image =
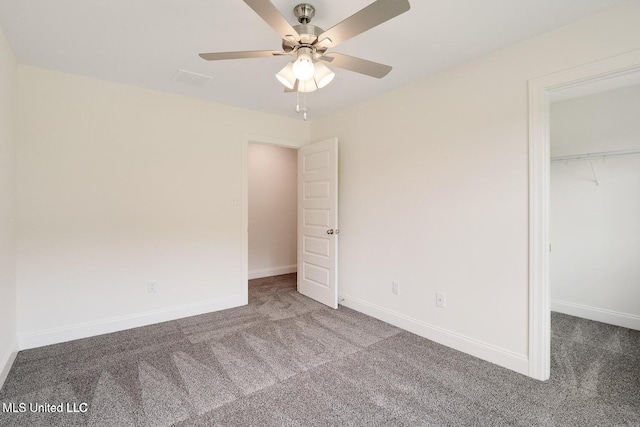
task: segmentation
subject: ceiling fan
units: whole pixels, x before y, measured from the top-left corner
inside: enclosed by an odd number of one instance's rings
[[[287,92],[312,92],[329,84],[335,75],[324,63],[348,70],[378,78],[386,76],[391,70],[390,66],[343,54],[327,51],[343,42],[399,15],[411,9],[408,0],[378,0],[326,31],[309,23],[315,14],[315,9],[312,5],[305,3],[297,5],[293,12],[300,24],[292,26],[269,0],[242,0],[250,7],[282,37],[282,51],[253,51],[202,53],[199,56],[208,61],[249,58],[276,57],[286,55],[294,57],[275,77],[284,85]]]

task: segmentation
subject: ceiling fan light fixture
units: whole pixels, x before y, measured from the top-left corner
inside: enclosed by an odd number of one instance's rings
[[[298,92],[300,92],[307,93],[316,91],[318,88],[315,79],[308,79],[310,80],[303,81],[299,81],[298,84]]]
[[[306,81],[311,79],[314,77],[315,69],[312,56],[312,49],[305,47],[298,49],[298,54],[296,59],[293,64],[293,73],[298,80],[302,81]]]
[[[279,72],[275,76],[283,85],[289,89],[293,89],[296,81],[296,78],[293,71],[293,64],[294,63],[290,62]]]
[[[318,88],[323,88],[329,84],[335,77],[335,73],[329,69],[326,65],[321,62],[315,63],[315,71],[314,78]]]

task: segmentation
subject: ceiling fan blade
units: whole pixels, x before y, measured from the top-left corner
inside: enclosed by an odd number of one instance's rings
[[[267,51],[247,51],[227,52],[207,53],[203,53],[199,54],[200,57],[208,61],[221,60],[238,59],[253,58],[272,57],[276,56],[285,55],[285,53],[280,51]]]
[[[318,41],[327,38],[331,41],[324,43],[328,47],[334,47],[343,42],[368,30],[397,16],[409,10],[410,6],[408,0],[378,0],[354,14],[318,36]]]
[[[392,67],[387,65],[382,64],[343,54],[331,52],[319,58],[333,66],[378,78],[381,78],[387,75],[392,69]]]
[[[269,0],[243,0],[250,7],[270,26],[279,34],[281,38],[297,42],[300,40],[300,36],[297,32],[275,6]]]

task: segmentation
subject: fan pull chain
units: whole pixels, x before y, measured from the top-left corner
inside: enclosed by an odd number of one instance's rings
[[[308,112],[307,105],[307,97],[305,92],[303,95],[303,101],[304,105],[303,112],[303,120],[306,121],[307,121],[307,110]]]
[[[296,91],[297,102],[296,105],[296,113],[300,113],[302,110],[303,114],[303,117],[304,121],[307,121],[307,111],[308,113],[306,98],[306,93],[303,94],[303,105],[301,108],[300,103],[300,92]]]

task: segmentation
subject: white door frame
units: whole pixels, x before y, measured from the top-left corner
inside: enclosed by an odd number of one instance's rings
[[[556,91],[594,83],[600,81],[633,73],[640,72],[640,50],[628,53],[535,79],[529,81],[529,355],[529,376],[541,380],[548,380],[550,373],[550,294],[549,271],[549,203],[550,149],[550,94]]]
[[[263,135],[246,133],[242,133],[242,193],[241,197],[242,213],[242,226],[241,273],[241,292],[244,305],[248,304],[248,251],[249,247],[248,240],[248,146],[250,142],[287,148],[298,150],[304,143]]]

